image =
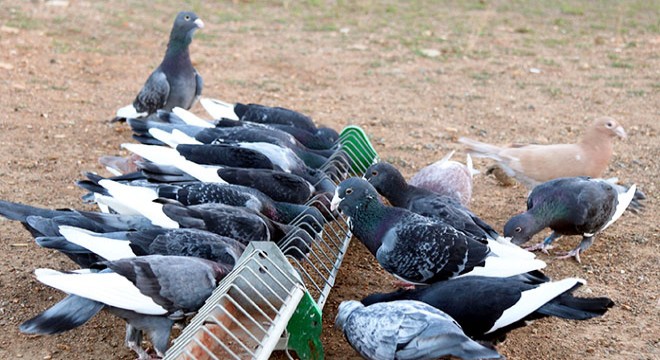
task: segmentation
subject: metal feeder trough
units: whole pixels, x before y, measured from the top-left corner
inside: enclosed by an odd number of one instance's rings
[[[165,359],[189,360],[226,359],[268,359],[274,350],[287,350],[286,355],[291,358],[288,349],[294,350],[300,359],[323,359],[323,352],[320,336],[322,328],[322,309],[334,284],[336,276],[351,239],[351,232],[344,218],[331,212],[329,208],[330,199],[325,195],[317,195],[306,204],[319,209],[327,219],[324,225],[308,214],[302,215],[290,222],[301,230],[291,232],[277,244],[270,242],[253,242],[248,246],[232,272],[225,278],[167,352]],[[334,154],[322,168],[335,184],[353,176],[362,176],[368,167],[379,158],[363,130],[356,126],[348,126],[342,131]],[[308,234],[316,234],[311,242]],[[318,233],[312,228],[323,229]]]

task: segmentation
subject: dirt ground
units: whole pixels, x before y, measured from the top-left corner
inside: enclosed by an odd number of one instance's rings
[[[546,318],[514,331],[496,348],[509,359],[660,359],[660,216],[657,198],[660,171],[660,25],[659,1],[602,2],[418,1],[316,1],[196,2],[178,8],[165,0],[151,3],[129,0],[120,2],[38,1],[0,1],[0,146],[0,199],[51,208],[87,208],[79,198],[84,193],[73,184],[83,170],[107,174],[96,161],[100,155],[123,154],[118,144],[133,141],[125,125],[107,123],[117,108],[131,102],[151,70],[161,61],[174,14],[182,9],[195,9],[207,26],[196,34],[190,53],[205,82],[204,95],[229,101],[253,102],[288,107],[311,115],[319,123],[339,129],[353,123],[366,129],[381,157],[399,166],[406,176],[453,150],[464,159],[457,137],[466,136],[493,143],[554,143],[575,141],[592,118],[611,115],[625,126],[629,139],[615,143],[615,155],[606,174],[637,185],[649,196],[643,215],[628,214],[598,237],[579,263],[540,256],[548,262],[547,274],[555,278],[578,276],[589,282],[578,294],[610,297],[618,304],[601,318],[580,322]],[[58,301],[64,295],[36,282],[31,275],[35,268],[73,269],[74,265],[62,255],[36,247],[29,234],[17,223],[0,220],[0,359],[130,359],[135,356],[123,346],[124,323],[103,312],[78,329],[56,336],[37,337],[20,334],[17,325]],[[372,292],[392,290],[391,279],[357,241],[353,241],[324,312],[323,344],[328,359],[358,358],[339,332],[332,328],[337,306],[343,299],[357,299]],[[471,209],[499,230],[510,216],[524,210],[526,191],[522,186],[502,187],[493,179],[479,174],[476,178]],[[580,239],[559,239],[560,250],[572,249]],[[476,167],[484,171],[490,162],[479,160]],[[203,109],[197,104],[192,110],[203,116]]]

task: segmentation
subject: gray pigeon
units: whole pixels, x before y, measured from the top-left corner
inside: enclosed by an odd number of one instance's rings
[[[467,337],[456,321],[443,312],[422,302],[411,300],[403,300],[384,303],[378,303],[365,307],[360,301],[343,301],[339,307],[335,326],[342,329],[346,338],[353,348],[365,358],[374,360],[395,359],[403,360],[408,359],[435,359],[447,356],[453,356],[465,359],[495,359],[503,357],[496,351],[485,347]]]
[[[528,241],[536,234],[548,226],[553,232],[541,243],[527,249],[547,251],[551,246],[552,242],[563,235],[580,235],[584,238],[577,247],[560,258],[574,257],[580,263],[580,254],[590,247],[594,236],[609,226],[621,216],[635,196],[636,186],[632,185],[626,192],[621,192],[608,181],[601,179],[593,179],[586,177],[568,177],[551,180],[535,187],[528,197],[526,212],[513,217],[504,225],[504,235],[511,238],[513,244],[522,244]]]
[[[197,29],[205,27],[203,22],[194,12],[180,12],[175,19],[164,58],[159,66],[152,72],[132,104],[117,110],[117,119],[145,117],[161,109],[169,111],[176,107],[187,109],[191,107],[201,94],[203,85],[202,79],[193,66],[190,59],[189,48],[194,33]]]
[[[127,321],[126,336],[126,345],[138,354],[139,359],[151,359],[150,355],[141,347],[142,331],[147,333],[158,356],[163,356],[168,347],[171,329],[174,323],[199,309],[224,277],[230,272],[230,266],[194,257],[151,255],[127,259],[97,263],[94,268],[68,273],[47,269],[37,269],[34,274],[40,282],[70,294],[57,304],[33,318],[21,324],[20,331],[29,334],[55,334],[72,329],[84,323],[106,306],[111,313]]]

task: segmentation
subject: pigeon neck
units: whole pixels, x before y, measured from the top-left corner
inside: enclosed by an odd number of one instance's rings
[[[350,217],[353,233],[367,248],[371,253],[375,256],[382,243],[380,240],[383,236],[379,232],[380,225],[385,216],[387,208],[376,198],[371,198],[357,206],[355,210],[354,215]]]
[[[531,233],[537,233],[550,225],[554,221],[558,219],[562,219],[570,216],[568,209],[558,201],[542,201],[539,205],[534,207],[529,213],[530,228],[534,231]]]
[[[179,59],[190,59],[189,54],[189,45],[192,39],[187,37],[183,38],[171,38],[168,44],[165,56],[163,62],[167,62],[169,60],[177,61]]]
[[[592,154],[590,158],[597,164],[599,168],[606,168],[609,163],[613,149],[613,139],[609,136],[599,133],[599,131],[595,129],[589,129],[585,134],[581,141],[581,145],[584,150]]]

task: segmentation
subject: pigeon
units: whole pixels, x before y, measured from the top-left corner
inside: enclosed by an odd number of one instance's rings
[[[131,118],[144,117],[154,113],[159,109],[170,110],[175,107],[189,109],[201,94],[203,85],[202,78],[193,67],[190,59],[189,48],[195,30],[205,27],[203,22],[194,12],[180,12],[176,16],[165,55],[161,63],[148,78],[132,104],[118,110],[116,118]]]
[[[369,295],[361,301],[366,306],[376,303],[405,300],[415,300],[424,302],[446,313],[459,323],[467,336],[478,339],[489,340],[499,337],[514,328],[524,325],[526,321],[542,317],[551,316],[575,320],[584,320],[603,315],[614,303],[608,297],[592,298],[579,298],[572,295],[573,291],[585,283],[583,279],[569,278],[553,282],[543,276],[539,277],[528,274],[502,278],[474,276],[458,278],[432,284],[426,287],[410,290],[400,290],[390,293]]]
[[[354,236],[359,239],[376,258],[383,268],[401,280],[415,285],[428,284],[460,276],[475,275],[505,277],[545,268],[545,262],[529,257],[527,251],[494,242],[493,246],[486,244],[440,220],[423,216],[402,208],[386,206],[380,202],[377,192],[366,180],[354,177],[343,181],[339,184],[331,203],[332,210],[337,209],[348,217],[348,222]]]
[[[212,233],[207,231],[195,229],[159,229],[140,231],[135,231],[104,233],[97,233],[70,226],[59,226],[60,234],[69,242],[84,248],[106,260],[117,260],[125,258],[148,255],[161,255],[192,256],[226,264],[231,266],[235,265],[245,249],[245,245],[237,240]],[[49,242],[52,238],[37,238],[37,242],[43,247],[49,247],[43,245],[44,241]],[[61,239],[56,238],[52,239],[61,243]]]
[[[170,228],[178,228],[180,224],[163,212],[163,201],[153,201],[162,198],[174,200],[185,206],[213,203],[220,203],[228,205],[244,207],[257,211],[272,220],[282,223],[288,224],[296,219],[304,216],[303,222],[317,232],[321,230],[326,221],[320,210],[311,206],[274,201],[258,190],[248,187],[230,184],[196,182],[185,184],[154,184],[150,183],[124,184],[107,179],[101,179],[97,181],[78,181],[77,184],[92,193],[84,196],[101,205],[111,208],[116,212],[126,215],[141,215],[147,217],[154,225]],[[302,222],[297,224],[302,227]]]
[[[614,139],[617,137],[626,138],[626,133],[623,127],[610,117],[599,117],[591,125],[577,144],[532,145],[505,147],[500,147],[465,138],[458,139],[460,142],[467,146],[469,153],[475,156],[492,158],[497,161],[498,165],[510,176],[522,183],[530,189],[542,182],[561,177],[586,176],[597,178],[601,176],[606,169],[612,156]]]
[[[334,155],[334,150],[322,150],[310,149],[303,145],[292,135],[281,130],[257,124],[242,126],[222,127],[206,128],[189,125],[170,124],[151,120],[146,121],[129,119],[129,124],[136,135],[136,139],[142,143],[155,144],[149,129],[155,128],[171,134],[176,129],[203,144],[261,143],[267,143],[290,149],[308,166],[318,168],[325,164],[330,156]]]
[[[385,162],[380,162],[372,165],[365,171],[364,178],[382,195],[394,206],[404,208],[418,214],[440,220],[463,232],[467,233],[483,241],[499,239],[499,234],[490,226],[466,208],[456,199],[452,196],[438,194],[432,191],[407,184],[404,177],[392,164]]]
[[[83,324],[105,307],[113,314],[124,319],[127,323],[126,334],[126,345],[138,354],[139,359],[151,359],[150,355],[141,347],[142,332],[146,332],[149,336],[157,356],[163,357],[168,347],[171,329],[175,322],[182,320],[199,309],[224,277],[229,273],[231,266],[193,257],[151,255],[113,261],[106,261],[95,264],[92,269],[85,269],[67,273],[49,269],[35,269],[35,275],[38,281],[67,293],[67,297],[49,309],[21,324],[19,328],[21,332],[28,334],[55,334],[72,329]]]
[[[504,226],[504,236],[511,239],[513,244],[522,244],[530,240],[536,234],[548,226],[553,232],[541,243],[528,249],[546,251],[550,248],[553,241],[563,235],[580,235],[584,238],[577,247],[560,258],[568,258],[573,257],[580,263],[580,254],[590,247],[594,236],[608,227],[621,216],[632,200],[636,191],[636,186],[632,185],[626,192],[619,193],[615,187],[605,180],[585,177],[569,177],[551,180],[535,187],[527,198],[527,211],[511,218]]]
[[[205,109],[213,118],[218,119],[225,118],[235,120],[239,120],[267,124],[279,124],[292,126],[309,132],[314,133],[318,130],[312,119],[308,116],[292,110],[280,107],[271,107],[253,103],[249,104],[237,103],[232,105],[222,101],[213,99],[203,98],[199,101]]]
[[[492,359],[503,358],[499,353],[472,340],[464,334],[459,324],[447,314],[422,302],[411,300],[394,301],[366,306],[357,301],[351,300],[340,303],[334,326],[341,329],[350,345],[365,359],[374,360],[392,359],[407,360],[436,359],[451,356],[463,359]]]
[[[452,151],[442,159],[427,166],[419,170],[416,174],[412,176],[408,182],[411,185],[438,193],[438,194],[452,197],[457,200],[464,206],[468,207],[472,194],[472,177],[479,172],[474,170],[471,157],[467,154],[467,160],[466,165],[450,160],[455,151]]]

